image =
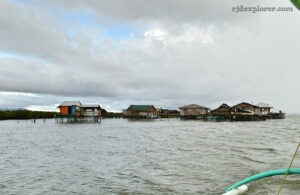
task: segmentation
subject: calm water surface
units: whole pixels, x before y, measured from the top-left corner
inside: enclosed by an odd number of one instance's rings
[[[167,119],[151,121],[132,121],[125,119],[104,119],[101,124],[56,124],[53,120],[39,121],[35,124],[28,121],[0,121],[0,194],[128,194],[221,194],[226,188],[239,181],[254,174],[269,170],[287,168],[299,141],[300,127],[300,117],[295,115],[283,120],[272,120],[261,122],[221,122],[183,121],[175,119]],[[277,176],[250,183],[248,194],[260,195],[265,194],[276,194],[283,176]],[[289,176],[281,194],[300,194],[300,175]],[[294,162],[293,167],[300,167],[300,152]]]

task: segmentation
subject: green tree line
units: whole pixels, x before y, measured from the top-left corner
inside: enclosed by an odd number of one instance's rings
[[[54,118],[54,116],[58,113],[54,112],[46,112],[38,111],[20,110],[14,110],[12,111],[0,111],[0,120],[15,119],[31,119],[48,118]]]

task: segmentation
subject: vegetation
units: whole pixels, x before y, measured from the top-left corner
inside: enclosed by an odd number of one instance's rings
[[[54,118],[54,116],[58,113],[54,112],[46,112],[38,111],[20,110],[13,110],[11,111],[0,111],[0,120],[15,119],[31,119],[48,118]]]
[[[39,111],[19,110],[9,110],[1,111],[0,109],[0,120],[19,119],[37,119],[54,118],[56,114],[59,114],[56,112],[45,112]],[[102,109],[101,114],[102,114],[102,118],[121,118],[123,117],[123,113],[121,112],[108,112],[104,109]],[[159,113],[159,116],[162,118],[166,118],[177,117],[179,116],[179,112],[177,113],[169,113],[167,114],[163,113]]]
[[[123,117],[123,113],[119,112],[108,112],[104,109],[102,107],[101,112],[101,117],[104,118],[122,118]]]
[[[294,5],[300,10],[300,0],[291,0]]]
[[[102,118],[122,118],[123,117],[123,113],[117,112],[105,112],[107,113],[102,113]]]

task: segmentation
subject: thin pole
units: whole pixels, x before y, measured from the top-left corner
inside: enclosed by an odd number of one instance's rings
[[[279,195],[284,184],[286,178],[288,174],[293,162],[295,158],[297,153],[300,146],[300,142],[299,141],[298,146],[293,157],[291,161],[288,169],[282,182],[279,190],[277,194],[278,195]]]

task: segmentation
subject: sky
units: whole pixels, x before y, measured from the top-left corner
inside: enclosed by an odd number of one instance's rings
[[[161,107],[175,109],[181,106],[194,103],[214,109],[223,103],[233,105],[243,101],[255,104],[262,102],[268,103],[275,108],[290,113],[299,113],[300,103],[300,65],[300,43],[299,39],[300,27],[300,12],[287,0],[221,0],[215,1],[193,0],[112,0],[108,1],[100,0],[0,0],[0,108],[25,108],[33,110],[55,110],[58,104],[66,100],[78,100],[84,103],[98,103],[104,108],[110,111],[120,111],[132,104],[152,104],[156,107]],[[294,11],[270,12],[232,12],[234,6],[253,6],[292,7]]]

